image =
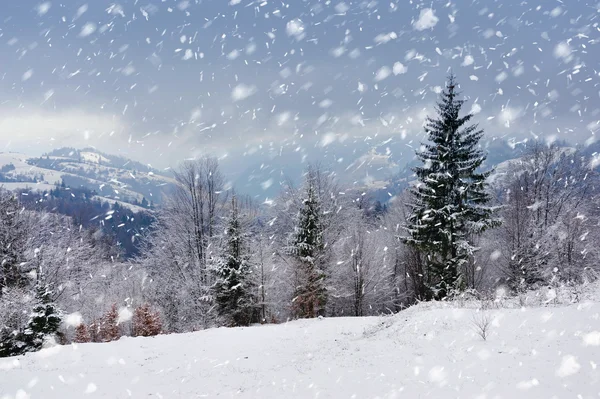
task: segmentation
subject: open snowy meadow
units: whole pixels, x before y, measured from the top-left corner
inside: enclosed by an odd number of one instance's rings
[[[600,304],[590,301],[565,306],[549,305],[536,307],[494,308],[482,311],[471,307],[437,303],[421,304],[390,317],[330,318],[292,321],[288,323],[240,328],[218,328],[193,333],[165,335],[149,338],[123,338],[116,342],[60,346],[0,361],[0,398],[193,398],[212,397],[235,398],[592,398],[600,398]],[[486,329],[486,340],[481,337],[482,327]]]

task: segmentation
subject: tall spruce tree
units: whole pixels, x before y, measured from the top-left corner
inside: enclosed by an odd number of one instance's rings
[[[327,292],[325,282],[325,274],[320,265],[319,259],[324,249],[320,200],[317,191],[313,173],[309,170],[306,183],[306,195],[299,213],[298,223],[293,240],[292,253],[296,257],[295,284],[293,308],[297,316],[303,318],[310,318],[324,314],[327,297]]]
[[[413,199],[407,227],[409,235],[403,240],[426,254],[426,263],[427,278],[432,296],[439,299],[444,298],[450,291],[462,288],[461,268],[477,250],[472,243],[473,236],[500,223],[493,216],[493,208],[488,206],[491,197],[486,191],[486,179],[492,171],[480,172],[479,169],[487,157],[478,145],[484,132],[475,125],[467,125],[474,115],[458,116],[464,101],[459,98],[455,76],[451,74],[436,108],[437,118],[428,118],[425,127],[430,143],[424,145],[416,154],[423,165],[413,169],[418,179],[418,184],[411,190]]]
[[[246,235],[241,222],[239,212],[239,207],[235,194],[232,198],[230,215],[227,223],[226,240],[222,253],[217,262],[217,280],[215,284],[215,298],[219,315],[226,320],[227,324],[233,326],[244,326],[250,324],[256,312],[251,275],[250,257],[247,251]]]

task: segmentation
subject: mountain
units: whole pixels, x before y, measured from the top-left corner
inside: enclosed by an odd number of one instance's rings
[[[97,199],[126,206],[138,211],[162,203],[164,194],[172,190],[175,182],[167,173],[159,171],[135,161],[119,156],[115,156],[87,148],[81,150],[72,148],[61,148],[47,153],[40,157],[31,157],[16,153],[0,153],[0,184],[9,189],[31,188],[40,191],[49,190],[57,186],[88,189],[94,192]]]

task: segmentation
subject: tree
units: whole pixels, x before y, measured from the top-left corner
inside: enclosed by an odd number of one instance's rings
[[[27,270],[22,270],[25,263],[25,252],[28,236],[28,227],[26,216],[17,199],[12,193],[0,188],[0,296],[2,296],[5,287],[25,287],[28,283],[26,275]]]
[[[394,271],[392,266],[394,260],[388,247],[392,246],[387,240],[389,236],[386,231],[368,220],[362,212],[356,212],[353,219],[349,219],[346,231],[346,237],[338,242],[336,250],[338,255],[337,266],[332,275],[333,282],[330,289],[330,301],[336,302],[335,310],[337,315],[344,315],[363,316],[373,314],[380,314],[395,305],[396,300]]]
[[[121,332],[118,323],[118,312],[116,304],[113,304],[109,310],[105,314],[102,318],[100,323],[99,330],[99,337],[102,342],[108,342],[118,340],[121,336]]]
[[[32,300],[28,300],[24,292],[20,292],[15,289],[7,290],[6,296],[13,311],[9,313],[2,309],[2,302],[0,302],[0,315],[8,318],[2,321],[5,326],[0,327],[0,357],[14,356],[41,349],[45,341],[57,334],[61,321],[61,312],[52,300],[52,293],[42,275],[38,275],[38,279],[35,286],[35,295]],[[25,323],[23,317],[29,315],[29,320]],[[33,306],[28,309],[24,306]]]
[[[250,257],[247,251],[246,235],[240,219],[239,208],[236,197],[232,196],[230,215],[228,220],[224,247],[222,253],[217,262],[216,269],[215,297],[219,315],[225,319],[227,324],[233,326],[244,326],[250,324],[255,312],[255,300],[252,287]]]
[[[22,288],[12,287],[4,289],[4,293],[0,298],[0,357],[16,356],[25,352],[26,344],[23,333],[28,323],[31,311],[35,305],[35,298]]]
[[[551,144],[532,142],[527,145],[524,156],[519,161],[514,161],[501,182],[503,227],[498,230],[495,238],[501,249],[499,264],[507,283],[514,290],[521,291],[540,285],[558,281],[580,283],[585,280],[587,272],[596,267],[596,250],[594,234],[597,230],[597,206],[593,201],[598,191],[598,173],[588,167],[588,162],[580,151]]]
[[[461,270],[477,249],[472,243],[471,237],[499,224],[498,220],[493,218],[493,208],[486,205],[491,199],[486,190],[486,179],[492,171],[478,172],[486,157],[478,144],[484,132],[475,125],[465,126],[474,115],[458,116],[464,101],[458,98],[457,84],[454,75],[450,75],[446,87],[436,108],[438,115],[436,119],[428,118],[425,128],[430,143],[424,145],[416,154],[423,165],[413,169],[418,179],[418,184],[411,189],[412,197],[411,212],[408,219],[406,242],[424,252],[427,257],[426,266],[432,278],[428,283],[433,295],[437,298],[445,298],[452,290],[462,288]]]
[[[30,349],[35,350],[40,349],[47,338],[56,335],[60,326],[61,320],[61,312],[52,300],[52,292],[44,279],[43,275],[39,275],[35,290],[36,303],[27,328],[24,333],[25,339]]]
[[[218,248],[218,243],[215,233],[216,227],[226,203],[226,193],[224,180],[219,170],[217,160],[213,158],[202,158],[198,160],[185,162],[175,174],[177,185],[171,196],[167,198],[154,226],[151,233],[143,240],[141,253],[145,254],[140,260],[152,278],[152,287],[148,292],[154,303],[159,303],[166,328],[172,331],[187,331],[211,326],[214,322],[214,300],[213,296],[214,274],[210,269],[210,265],[214,264],[214,248]]]
[[[133,319],[133,335],[136,336],[145,336],[143,337],[154,336],[160,334],[162,330],[162,325],[159,313],[151,308],[149,304],[146,303],[137,307],[134,312]]]
[[[84,323],[77,325],[75,332],[74,342],[77,343],[86,343],[91,342],[91,337],[87,327]]]
[[[306,185],[306,195],[299,213],[291,250],[296,262],[295,277],[295,289],[293,303],[294,314],[302,318],[311,318],[317,315],[323,315],[327,301],[327,291],[325,283],[325,272],[321,266],[320,257],[324,248],[322,218],[320,206],[320,200],[316,188],[313,174],[308,171]]]

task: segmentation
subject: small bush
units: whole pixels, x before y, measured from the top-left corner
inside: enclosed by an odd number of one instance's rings
[[[485,341],[486,341],[489,334],[489,330],[491,325],[492,319],[486,311],[480,311],[473,315],[472,323],[474,327],[476,333]]]

